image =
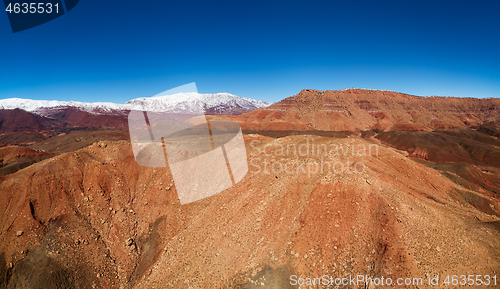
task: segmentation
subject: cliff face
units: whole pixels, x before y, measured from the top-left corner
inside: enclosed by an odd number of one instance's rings
[[[285,129],[301,129],[339,131],[389,130],[422,131],[484,125],[493,122],[498,122],[500,115],[500,99],[487,99],[440,97],[419,97],[395,92],[387,91],[356,89],[348,89],[339,91],[328,91],[302,90],[299,94],[285,99],[266,108],[256,110],[242,115],[238,117],[245,129],[258,130],[269,130],[279,126]]]

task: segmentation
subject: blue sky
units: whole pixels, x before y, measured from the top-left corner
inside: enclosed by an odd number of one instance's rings
[[[342,1],[171,1],[81,0],[71,12],[46,24],[14,34],[10,29],[6,12],[0,11],[0,99],[11,97],[84,101],[108,101],[121,103],[134,98],[152,95],[194,81],[201,93],[229,92],[241,96],[277,102],[304,89],[334,90],[354,87],[391,90],[418,95],[500,97],[500,0],[369,1],[350,0]]]

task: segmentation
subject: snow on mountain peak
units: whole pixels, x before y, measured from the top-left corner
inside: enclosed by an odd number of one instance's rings
[[[0,109],[20,109],[42,115],[47,115],[53,110],[71,107],[94,114],[111,114],[122,113],[127,110],[142,110],[162,112],[205,112],[209,111],[219,113],[240,113],[268,106],[273,103],[253,99],[236,96],[228,93],[203,94],[191,92],[189,93],[179,93],[171,95],[165,95],[150,97],[137,98],[129,101],[123,104],[118,104],[107,102],[97,102],[91,103],[71,101],[58,101],[36,100],[13,98],[0,100]]]
[[[227,93],[205,94],[191,92],[189,93],[179,93],[171,95],[159,96],[144,98],[139,98],[126,102],[125,105],[140,106],[144,106],[145,110],[156,111],[185,112],[203,112],[215,107],[236,107],[248,110],[253,110],[255,109],[269,106],[271,103],[248,98],[244,98]]]

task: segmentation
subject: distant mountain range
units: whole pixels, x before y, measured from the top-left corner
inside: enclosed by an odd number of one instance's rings
[[[429,131],[470,127],[486,127],[495,126],[500,123],[500,99],[496,98],[484,99],[448,97],[422,97],[390,91],[355,89],[321,91],[306,89],[295,95],[273,104],[248,98],[239,97],[228,93],[207,94],[187,93],[133,99],[123,104],[104,102],[89,103],[69,101],[50,101],[19,99],[15,98],[0,100],[0,131],[34,131],[51,130],[55,128],[102,128],[107,127],[122,128],[127,126],[127,113],[131,110],[162,111],[166,112],[220,114],[227,115],[223,118],[237,120],[243,129],[249,131],[317,130],[322,131]]]
[[[49,116],[53,114],[69,108],[75,109],[93,114],[104,115],[111,115],[122,114],[130,110],[140,110],[185,113],[195,113],[204,112],[210,114],[227,114],[236,115],[272,105],[270,102],[261,101],[249,98],[245,98],[226,93],[209,94],[189,93],[178,93],[178,94],[162,96],[137,98],[129,101],[123,104],[118,104],[107,102],[98,102],[92,103],[69,101],[56,101],[36,100],[13,98],[0,100],[0,109],[20,109],[43,116]]]

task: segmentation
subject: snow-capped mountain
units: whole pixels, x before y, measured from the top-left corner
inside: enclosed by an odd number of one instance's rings
[[[35,100],[15,98],[10,98],[1,100],[0,101],[0,109],[16,109],[16,108],[35,113],[40,115],[44,115],[52,109],[57,109],[70,107],[93,113],[100,114],[112,113],[117,111],[127,109],[121,104],[117,104],[106,102],[87,103],[83,102],[67,101],[57,101]]]
[[[36,100],[13,98],[0,100],[0,109],[14,109],[18,108],[30,112],[45,116],[49,115],[56,111],[70,107],[74,108],[94,114],[122,114],[128,110],[141,110],[163,112],[203,112],[212,113],[239,114],[271,105],[271,103],[237,96],[227,93],[208,94],[190,93],[179,93],[177,94],[133,99],[123,104],[118,104],[107,102],[100,102],[90,103],[70,101],[54,101]]]
[[[134,107],[134,109],[141,109],[143,106],[145,110],[152,111],[186,112],[206,112],[225,113],[236,109],[250,111],[255,109],[269,106],[271,103],[248,98],[244,98],[227,93],[210,94],[188,93],[180,93],[172,95],[143,98],[139,98],[129,101],[124,104],[125,106]]]

